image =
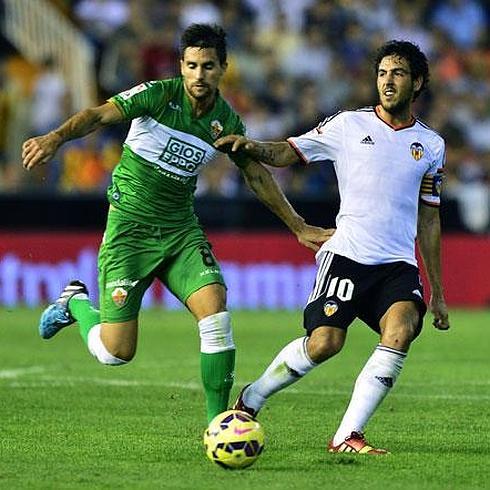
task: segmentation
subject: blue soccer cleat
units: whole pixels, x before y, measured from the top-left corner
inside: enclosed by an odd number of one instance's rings
[[[49,339],[59,332],[63,328],[72,324],[76,321],[72,316],[68,308],[68,302],[76,294],[88,294],[88,290],[85,284],[77,279],[69,283],[64,289],[59,297],[54,304],[49,305],[44,311],[41,316],[39,326],[39,334],[44,339]]]

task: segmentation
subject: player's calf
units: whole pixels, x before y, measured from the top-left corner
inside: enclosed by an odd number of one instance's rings
[[[230,314],[226,310],[202,318],[198,323],[199,332],[201,341],[200,352],[201,375],[206,397],[208,421],[212,420],[215,416],[228,408],[229,394],[234,381],[235,347],[233,339]]]

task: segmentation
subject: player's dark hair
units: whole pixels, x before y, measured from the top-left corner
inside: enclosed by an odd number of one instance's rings
[[[381,60],[385,57],[395,55],[406,59],[410,67],[411,74],[413,80],[422,77],[422,84],[419,90],[414,92],[413,101],[419,96],[421,92],[427,88],[429,81],[429,70],[428,61],[425,55],[416,44],[406,41],[390,40],[378,49],[375,59],[375,73],[377,74]]]
[[[213,48],[216,50],[217,56],[221,65],[225,64],[227,57],[226,34],[222,27],[217,25],[201,24],[192,24],[182,33],[180,45],[181,58],[183,59],[185,49],[189,47],[208,48]]]

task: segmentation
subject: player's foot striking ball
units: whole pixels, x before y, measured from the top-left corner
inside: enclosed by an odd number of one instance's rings
[[[233,410],[243,411],[247,413],[254,419],[257,417],[258,411],[255,410],[245,405],[244,401],[243,400],[243,395],[246,389],[248,388],[249,384],[247,384],[240,392],[233,406]]]
[[[220,414],[213,419],[204,433],[204,442],[206,454],[211,461],[224,468],[229,469],[242,469],[252,465],[264,449],[264,432],[262,426],[247,413],[242,411],[234,410],[229,410]]]

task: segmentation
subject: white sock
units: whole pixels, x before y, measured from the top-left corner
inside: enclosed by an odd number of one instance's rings
[[[318,365],[309,358],[306,349],[306,343],[307,337],[302,337],[293,341],[283,348],[259,379],[254,382],[247,388],[243,394],[243,401],[246,406],[258,411],[261,409],[268,397],[286,387],[294,383]]]
[[[212,354],[235,349],[235,345],[233,339],[231,323],[231,317],[229,312],[225,311],[201,319],[198,323],[199,332],[201,341],[200,349],[201,353]]]
[[[379,344],[376,348],[359,375],[356,381],[350,402],[339,427],[333,439],[333,444],[336,446],[342,443],[353,431],[362,432],[369,419],[390,390],[394,384],[403,366],[407,354],[403,352]]]
[[[100,338],[101,325],[99,324],[91,328],[88,334],[87,343],[88,348],[90,353],[101,363],[107,365],[116,366],[123,365],[128,363],[128,361],[118,358],[112,355],[107,349],[103,343],[101,337]]]

